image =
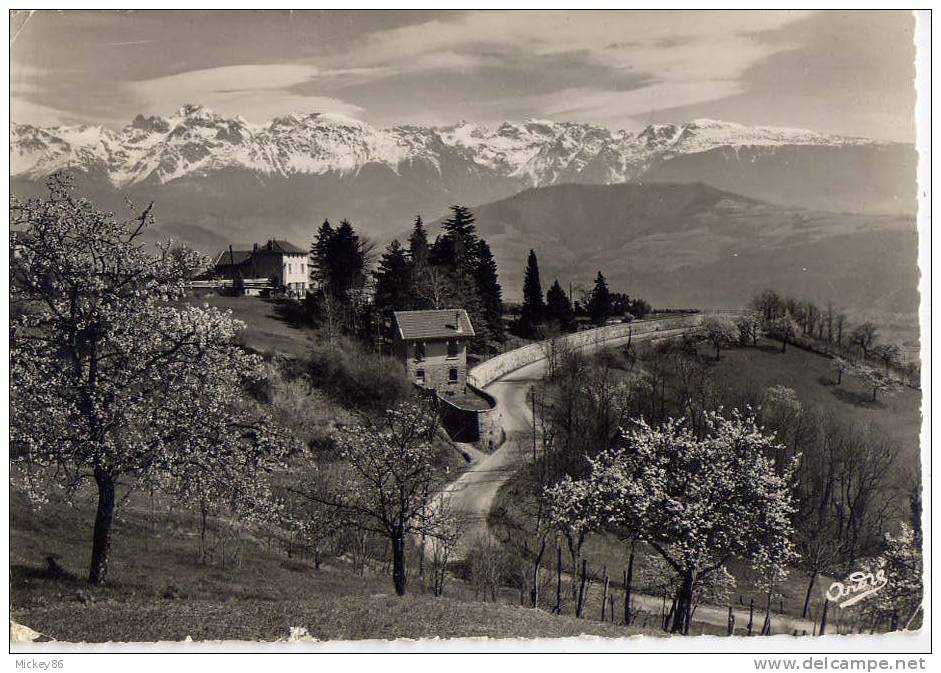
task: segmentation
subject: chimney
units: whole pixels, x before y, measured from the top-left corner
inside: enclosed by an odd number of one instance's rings
[[[460,321],[460,312],[456,310],[455,315],[455,329],[458,333],[462,332],[462,329]]]

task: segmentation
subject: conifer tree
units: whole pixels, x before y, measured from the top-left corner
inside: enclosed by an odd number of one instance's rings
[[[412,265],[398,240],[393,240],[387,247],[380,260],[378,269],[374,274],[376,282],[375,295],[375,306],[385,318],[390,318],[393,311],[400,310],[407,310],[413,308],[414,286],[412,279]]]
[[[310,262],[310,278],[312,283],[321,287],[326,283],[328,279],[329,271],[327,262],[329,253],[329,247],[335,232],[329,221],[325,219],[319,228],[311,247]]]
[[[327,246],[327,253],[326,266],[328,270],[327,277],[327,285],[334,296],[342,300],[348,299],[350,293],[363,287],[366,276],[366,261],[361,240],[350,222],[344,219],[336,229]]]
[[[524,335],[531,336],[535,333],[535,329],[544,322],[545,308],[539,275],[538,261],[535,252],[531,249],[528,256],[523,285],[523,302],[520,320],[520,330]]]
[[[418,274],[428,264],[429,246],[427,232],[423,225],[422,217],[419,214],[415,219],[414,226],[409,238],[409,248],[408,253],[413,267]]]
[[[498,278],[497,266],[489,246],[485,240],[478,239],[476,255],[477,263],[475,275],[477,294],[480,300],[480,309],[483,320],[490,334],[491,339],[502,342],[504,338],[504,334],[502,318],[503,309],[502,300],[502,290]]]
[[[588,306],[588,311],[593,323],[597,325],[603,324],[612,314],[612,301],[610,292],[605,278],[599,270],[596,278],[594,287],[592,291]]]
[[[573,309],[570,300],[556,279],[548,291],[546,297],[546,321],[550,323],[556,323],[563,331],[571,331],[574,327],[575,322]]]

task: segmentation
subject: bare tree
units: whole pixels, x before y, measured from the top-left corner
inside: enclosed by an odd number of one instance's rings
[[[406,559],[406,542],[409,535],[425,533],[430,534],[439,527],[447,512],[434,506],[432,502],[440,484],[440,476],[434,465],[432,441],[435,430],[434,414],[429,408],[405,401],[387,412],[381,425],[370,421],[337,430],[336,440],[349,467],[349,476],[327,497],[307,491],[301,493],[308,498],[355,516],[355,526],[385,537],[392,546],[394,587],[398,595],[405,595],[407,582]]]

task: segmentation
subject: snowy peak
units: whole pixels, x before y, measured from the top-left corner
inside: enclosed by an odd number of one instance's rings
[[[320,112],[297,112],[272,119],[264,124],[253,124],[241,117],[227,118],[199,104],[185,104],[169,117],[138,115],[119,132],[98,126],[65,126],[45,128],[11,124],[11,174],[37,179],[66,167],[104,175],[117,187],[152,181],[164,183],[189,175],[202,175],[231,167],[268,175],[317,174],[355,174],[369,164],[380,164],[398,173],[403,165],[423,163],[440,172],[449,168],[466,173],[484,171],[534,187],[566,181],[612,183],[638,178],[655,161],[725,147],[778,147],[786,145],[834,146],[867,144],[873,141],[820,134],[808,130],[746,125],[700,118],[684,124],[653,124],[636,133],[584,124],[533,119],[490,127],[468,122],[442,127],[401,126],[382,129],[343,115]]]

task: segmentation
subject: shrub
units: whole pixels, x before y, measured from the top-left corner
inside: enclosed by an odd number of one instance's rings
[[[307,362],[307,372],[313,385],[327,393],[337,402],[365,412],[382,412],[415,393],[414,387],[407,377],[400,363],[390,357],[367,351],[362,345],[346,337],[338,337],[332,343],[321,341],[315,342]]]

